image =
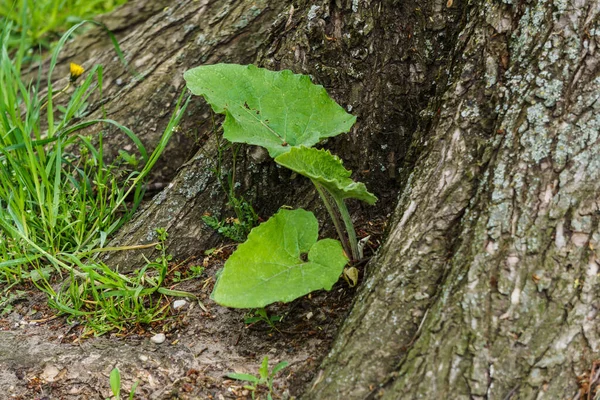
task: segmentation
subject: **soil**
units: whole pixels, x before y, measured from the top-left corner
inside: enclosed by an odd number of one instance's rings
[[[218,306],[208,298],[214,284],[214,277],[234,248],[234,244],[219,246],[219,251],[180,263],[174,263],[169,275],[169,288],[192,292],[200,301],[188,301],[184,307],[176,310],[170,305],[169,316],[158,325],[132,327],[126,332],[113,333],[98,337],[89,337],[85,328],[76,321],[57,316],[48,308],[46,297],[34,288],[12,288],[11,293],[22,293],[12,304],[12,310],[0,317],[0,392],[11,399],[106,399],[111,396],[109,376],[112,369],[117,366],[121,372],[122,396],[126,399],[135,382],[139,383],[135,391],[135,399],[250,399],[251,391],[243,386],[249,383],[228,378],[227,374],[233,372],[257,375],[262,359],[268,355],[270,368],[284,360],[290,364],[274,378],[273,399],[292,399],[308,389],[307,385],[318,372],[318,368],[351,304],[355,291],[343,278],[329,292],[318,291],[287,304],[276,304],[267,308],[268,315],[283,317],[273,327],[264,322],[245,323],[249,310],[230,309]],[[363,229],[358,229],[359,237],[372,235],[364,252],[368,257],[378,248],[384,221],[362,223]],[[200,278],[174,284],[175,270],[185,277],[191,266],[204,264],[206,268]],[[167,339],[159,345],[149,339],[157,333],[164,333]],[[265,399],[268,392],[265,387],[258,387],[256,399]],[[358,266],[362,275],[365,262]]]

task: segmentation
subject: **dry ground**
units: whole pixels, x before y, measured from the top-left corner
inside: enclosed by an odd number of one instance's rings
[[[302,392],[318,371],[319,365],[349,308],[356,289],[341,279],[330,292],[317,292],[287,304],[277,304],[268,308],[269,314],[283,316],[274,329],[263,322],[247,324],[243,321],[248,310],[237,310],[220,307],[209,299],[216,272],[234,247],[226,245],[222,252],[209,258],[201,278],[169,286],[179,290],[186,290],[196,295],[203,303],[205,310],[196,302],[190,302],[182,309],[172,310],[164,323],[148,326],[133,327],[124,335],[115,333],[96,338],[82,337],[85,331],[82,326],[63,317],[55,317],[45,304],[44,296],[32,289],[22,288],[26,294],[14,303],[11,313],[0,316],[0,390],[4,398],[23,399],[105,399],[110,396],[109,375],[114,366],[121,370],[124,397],[135,381],[139,381],[135,399],[250,399],[250,392],[242,387],[244,383],[226,378],[226,374],[233,371],[256,374],[264,356],[269,356],[270,367],[283,360],[291,364],[276,377],[273,399],[293,398]],[[362,224],[368,227],[362,233],[372,233],[370,254],[378,244],[382,224]],[[184,274],[189,266],[205,262],[202,257],[182,264],[177,268]],[[166,342],[156,345],[150,339],[154,334],[166,333]],[[257,398],[266,398],[266,390],[260,389]]]

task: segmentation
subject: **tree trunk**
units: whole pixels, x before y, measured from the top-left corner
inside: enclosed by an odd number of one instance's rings
[[[600,183],[598,96],[599,91],[597,46],[599,2],[552,2],[542,0],[526,2],[471,2],[449,66],[451,78],[443,93],[431,102],[427,112],[437,114],[431,128],[419,130],[414,140],[420,140],[424,147],[401,195],[391,226],[391,232],[377,259],[370,266],[370,273],[312,391],[306,399],[362,398],[406,399],[451,397],[456,399],[571,398],[578,394],[578,381],[599,357],[600,339],[596,317],[598,308],[598,198]]]
[[[598,195],[600,176],[598,98],[600,91],[596,50],[600,4],[594,0],[562,1],[369,0],[303,1],[194,1],[188,0],[161,10],[123,37],[123,47],[136,68],[148,67],[145,81],[117,86],[118,73],[107,80],[108,110],[153,142],[152,131],[160,132],[183,85],[182,72],[201,63],[252,62],[273,69],[287,68],[310,75],[359,119],[352,131],[326,143],[381,200],[374,209],[353,205],[353,215],[365,218],[385,214],[396,206],[385,245],[371,263],[352,310],[305,399],[424,398],[536,398],[566,398],[578,394],[578,380],[599,356],[600,338],[595,319],[598,307]],[[159,176],[166,180],[178,175],[116,239],[116,243],[133,244],[152,241],[155,227],[168,227],[171,237],[168,250],[178,259],[197,254],[217,240],[199,220],[203,213],[225,211],[225,198],[212,173],[214,141],[207,139],[212,128],[208,111],[199,100],[192,105],[171,148]],[[236,166],[243,196],[251,200],[261,215],[268,216],[282,205],[318,207],[309,184],[276,167],[258,148],[245,147]],[[130,255],[116,255],[110,261],[125,267],[137,263]],[[201,150],[183,165],[194,141]],[[110,49],[96,57],[112,66]]]

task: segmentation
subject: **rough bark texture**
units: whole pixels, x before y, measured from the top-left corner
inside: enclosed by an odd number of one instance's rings
[[[403,192],[393,220],[391,232],[365,283],[313,390],[305,398],[318,399],[381,397],[386,399],[445,398],[450,392],[455,399],[486,398],[570,398],[578,393],[578,377],[590,369],[600,350],[597,316],[598,304],[598,202],[599,186],[598,95],[599,91],[597,46],[599,3],[594,1],[469,2],[468,20],[456,43],[448,88],[428,109],[438,114],[431,129],[420,131],[424,148]]]
[[[326,142],[381,199],[375,209],[352,208],[356,217],[391,211],[400,193],[385,246],[369,267],[368,276],[336,343],[305,399],[421,398],[525,398],[569,398],[578,392],[577,380],[599,355],[600,338],[597,325],[599,214],[598,196],[600,181],[598,98],[599,89],[597,48],[600,3],[592,0],[466,1],[462,0],[394,1],[343,0],[311,2],[206,1],[182,1],[156,14],[124,36],[123,46],[134,65],[147,73],[146,80],[117,85],[118,74],[107,79],[110,116],[148,134],[147,143],[153,143],[152,131],[160,132],[183,85],[182,72],[201,63],[252,62],[274,69],[288,68],[311,76],[357,116],[359,121],[350,134]],[[195,134],[201,150],[181,168],[173,181],[121,234],[115,242],[129,244],[152,241],[154,227],[167,226],[171,235],[170,252],[181,259],[209,247],[216,238],[199,221],[202,213],[224,211],[225,199],[210,170],[214,145],[206,133],[212,129],[207,109],[198,102],[191,107],[166,158],[174,161],[162,176],[170,179],[186,158]],[[241,191],[265,217],[284,204],[317,207],[309,184],[276,167],[258,148],[245,148],[238,163]],[[123,266],[137,263],[129,256],[111,259]],[[111,65],[112,53],[104,49],[97,58]]]

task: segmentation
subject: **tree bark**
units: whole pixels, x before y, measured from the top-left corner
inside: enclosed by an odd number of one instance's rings
[[[351,207],[354,216],[364,218],[393,211],[387,241],[371,263],[352,310],[305,399],[423,398],[564,398],[578,395],[578,380],[599,356],[600,338],[596,321],[598,306],[599,178],[598,59],[596,52],[600,3],[592,0],[467,1],[463,0],[390,1],[348,0],[308,2],[182,1],[156,14],[124,36],[123,46],[135,67],[148,66],[146,80],[120,87],[115,76],[106,83],[112,117],[149,134],[143,140],[153,143],[152,129],[160,133],[177,94],[183,89],[182,71],[202,63],[239,62],[309,74],[359,119],[353,131],[325,143],[381,198],[376,208]],[[199,219],[204,212],[226,212],[224,195],[209,168],[214,162],[210,115],[199,100],[190,109],[166,157],[173,162],[158,175],[173,182],[115,238],[115,243],[134,244],[152,241],[155,227],[168,227],[170,234],[169,251],[179,258],[196,255],[216,240]],[[283,204],[319,208],[309,184],[276,167],[259,148],[245,147],[238,162],[239,192],[252,201],[261,215],[268,216]],[[137,264],[133,256],[120,254],[108,260],[123,267]],[[202,150],[183,165],[193,142]],[[108,49],[96,58],[113,66]],[[196,132],[199,141],[185,141]]]
[[[421,129],[414,138],[424,142],[423,150],[400,197],[387,240],[371,270],[313,389],[306,399],[363,398],[403,399],[452,397],[456,399],[571,398],[578,394],[578,377],[583,377],[599,354],[600,340],[597,321],[598,299],[598,203],[599,185],[598,96],[599,90],[597,45],[599,2],[592,1],[469,2],[467,22],[458,39],[450,62],[451,78],[445,91],[427,109],[437,115],[430,129]]]

